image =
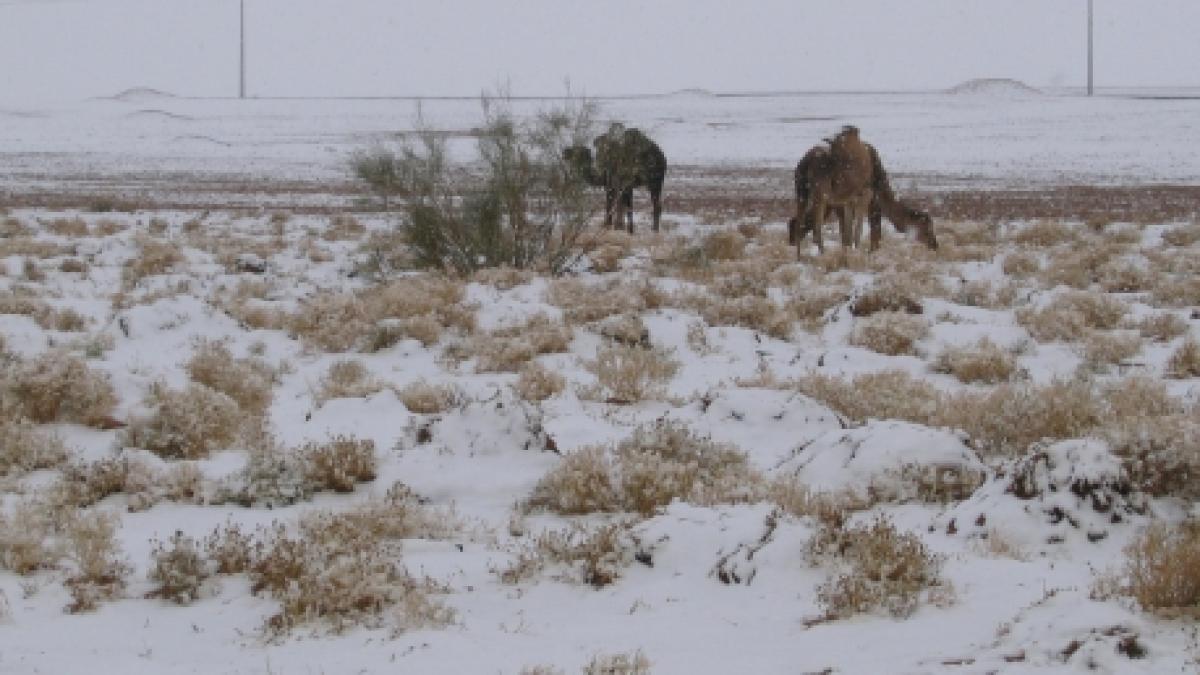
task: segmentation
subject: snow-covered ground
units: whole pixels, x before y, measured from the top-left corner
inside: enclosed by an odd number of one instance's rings
[[[274,376],[266,426],[283,449],[343,436],[373,440],[378,469],[350,494],[319,493],[291,505],[215,503],[221,488],[242,476],[251,441],[235,440],[198,462],[200,495],[142,505],[130,494],[112,494],[86,509],[119,514],[120,556],[132,566],[126,589],[91,612],[67,613],[72,557],[26,575],[0,570],[0,673],[460,673],[577,672],[598,656],[642,651],[653,673],[1188,673],[1200,667],[1194,621],[1155,618],[1125,598],[1096,595],[1097,579],[1121,569],[1124,547],[1149,521],[1181,519],[1190,503],[1140,495],[1103,440],[1104,422],[1036,446],[1037,452],[998,452],[927,411],[906,419],[858,419],[808,386],[818,374],[838,380],[898,370],[946,397],[1069,382],[1095,395],[1137,374],[1164,388],[1177,409],[1196,414],[1200,378],[1169,372],[1168,360],[1189,340],[1200,339],[1200,318],[1186,301],[1200,244],[1174,236],[1197,228],[1194,222],[1109,225],[1103,232],[1070,221],[1050,237],[1029,234],[1039,223],[939,223],[937,254],[889,231],[880,254],[837,262],[838,250],[796,261],[779,222],[713,222],[711,216],[668,211],[662,236],[643,233],[609,243],[621,253],[613,271],[581,270],[579,280],[596,288],[618,283],[612,302],[641,319],[653,345],[679,364],[662,391],[633,404],[596,394],[592,359],[610,346],[606,321],[570,313],[601,296],[541,278],[468,282],[454,307],[473,316],[475,328],[446,319],[431,340],[403,338],[379,350],[321,348],[292,324],[287,330],[250,318],[248,306],[283,314],[299,312],[317,295],[368,293],[366,239],[393,227],[384,215],[357,214],[364,231],[318,216],[185,211],[96,213],[13,207],[0,246],[0,297],[13,312],[0,317],[8,385],[39,355],[56,348],[77,355],[112,381],[118,399],[110,417],[124,424],[147,414],[155,382],[178,389],[190,382],[185,366],[203,340],[222,341],[234,357],[262,362]],[[1200,183],[1198,101],[1107,96],[1093,99],[1021,91],[1001,86],[950,93],[714,97],[699,93],[602,101],[603,116],[640,125],[658,140],[675,166],[788,171],[804,149],[848,123],[859,125],[904,182],[999,185]],[[349,153],[413,126],[413,100],[197,100],[142,91],[55,109],[0,111],[0,195],[105,186],[168,191],[173,181],[240,179],[344,183]],[[648,513],[559,514],[522,507],[548,472],[588,446],[611,447],[656,424],[676,425],[740,451],[764,485],[774,480],[859,502],[847,526],[885,517],[940,558],[943,598],[926,598],[903,619],[880,610],[824,621],[817,590],[839,567],[809,550],[822,526],[775,495],[673,502]],[[382,620],[336,633],[319,619],[274,636],[264,626],[281,605],[242,574],[212,576],[188,606],[150,597],[153,544],[179,532],[199,540],[229,521],[249,532],[276,522],[295,528],[305,515],[377,503],[401,483],[451,527],[435,536],[407,538],[385,555],[441,589],[429,597],[454,611],[447,626],[407,626],[405,608],[384,608]],[[569,330],[565,347],[533,358],[566,381],[563,390],[540,402],[519,398],[513,372],[482,372],[476,336],[539,315]],[[611,584],[589,583],[578,565],[557,564],[505,579],[545,531],[629,523],[607,566],[617,574]],[[900,355],[876,352],[855,306],[881,279],[908,281],[926,330]],[[61,438],[77,462],[124,456],[160,475],[178,463],[126,445],[124,431],[57,422],[38,427]],[[1122,320],[1065,339],[1044,336],[1031,314],[1075,293],[1122,302]],[[986,336],[1015,366],[1007,384],[964,383],[934,365],[949,347],[971,347]],[[1179,328],[1160,340],[1141,336],[1134,352],[1108,364],[1087,350],[1097,336],[1137,335],[1142,318],[1169,316]],[[10,524],[18,504],[50,493],[62,467],[14,473],[0,481]],[[359,396],[321,397],[329,367],[346,358],[361,362],[378,385]],[[478,101],[430,100],[422,112],[433,127],[463,131],[479,122]],[[686,253],[741,224],[743,252],[694,266]],[[452,389],[446,409],[428,414],[402,400],[407,387],[422,382]],[[176,248],[180,258],[141,277],[129,271],[150,241]],[[22,297],[83,316],[82,329],[65,330],[20,307]],[[713,310],[724,301],[768,308],[784,325]],[[1148,271],[1134,289],[1112,281],[1132,268]],[[800,309],[824,291],[834,296],[811,316]],[[1081,261],[1078,253],[1111,245],[1103,260]],[[1061,270],[1070,265],[1087,271],[1081,282]],[[1127,655],[1130,635],[1146,653]],[[518,112],[547,102],[519,101]]]

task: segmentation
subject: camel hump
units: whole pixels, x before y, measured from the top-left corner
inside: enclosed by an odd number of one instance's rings
[[[858,129],[848,126],[830,142],[830,153],[835,164],[848,167],[856,167],[856,171],[863,173],[862,179],[869,179],[866,173],[872,170],[872,160],[868,146],[858,137]]]

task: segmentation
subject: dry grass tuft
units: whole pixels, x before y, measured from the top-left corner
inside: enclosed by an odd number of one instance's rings
[[[275,374],[269,366],[258,359],[248,358],[234,358],[223,342],[205,340],[199,344],[185,367],[188,374],[194,382],[205,385],[230,397],[247,413],[258,416],[264,415],[272,400]]]
[[[1060,221],[1053,221],[1040,220],[1014,231],[1006,238],[1012,242],[1024,246],[1047,247],[1077,242],[1082,233],[1077,228]]]
[[[1162,380],[1143,375],[1137,375],[1119,380],[1104,387],[1103,394],[1108,413],[1108,417],[1111,421],[1119,424],[1130,418],[1143,417],[1162,417],[1183,412],[1184,408],[1182,401],[1170,395],[1165,384]]]
[[[1168,377],[1181,379],[1185,378],[1200,377],[1200,343],[1188,336],[1172,354],[1165,367],[1165,373]]]
[[[600,230],[592,240],[584,243],[584,247],[591,262],[593,270],[599,273],[615,272],[619,269],[620,261],[631,254],[633,247],[633,237],[625,232],[617,230]]]
[[[882,609],[897,617],[910,616],[931,591],[940,588],[945,593],[947,583],[940,578],[941,559],[930,551],[916,534],[899,532],[887,518],[879,517],[868,525],[845,528],[823,524],[810,541],[807,554],[812,562],[817,563],[832,558],[841,570],[817,589],[817,601],[825,609],[825,619],[838,619]]]
[[[564,390],[566,381],[563,376],[536,362],[531,361],[522,368],[513,388],[522,399],[531,402],[543,401],[552,397]]]
[[[23,263],[22,268],[22,278],[26,281],[36,283],[44,282],[46,279],[46,275],[39,264],[33,258],[26,258]]]
[[[55,568],[66,553],[60,542],[55,536],[59,529],[59,512],[44,500],[22,499],[15,502],[8,514],[0,510],[0,567],[20,575],[26,575],[40,570]]]
[[[820,375],[809,375],[796,382],[800,391],[825,403],[852,422],[860,422],[869,418],[902,420],[930,426],[944,426],[962,430],[972,439],[974,446],[982,455],[1011,456],[1023,453],[1032,443],[1045,439],[1055,440],[1080,437],[1098,428],[1106,419],[1105,402],[1089,383],[1075,380],[1057,380],[1045,385],[1021,384],[1001,384],[987,391],[946,394],[921,379],[900,371],[884,371],[846,379]]]
[[[386,348],[405,338],[416,339],[426,346],[436,344],[445,329],[457,329],[470,334],[475,328],[475,307],[464,305],[465,286],[462,282],[433,276],[412,276],[367,289],[356,294],[321,294],[309,299],[288,321],[290,331],[309,346],[331,352],[365,349],[375,351]]]
[[[56,235],[70,238],[73,237],[85,237],[89,235],[89,228],[87,223],[81,218],[77,216],[72,218],[61,217],[42,222],[42,226],[46,231]]]
[[[1142,347],[1142,339],[1138,333],[1130,331],[1088,331],[1082,345],[1083,366],[1094,372],[1105,372],[1112,366],[1128,362],[1140,352]]]
[[[677,373],[680,363],[673,357],[673,351],[658,347],[648,349],[617,344],[610,344],[599,347],[595,360],[585,362],[584,367],[598,379],[596,387],[584,393],[587,397],[619,404],[630,404],[661,397],[669,380]]]
[[[433,320],[441,329],[456,329],[468,334],[475,330],[475,307],[465,304],[465,284],[459,280],[429,275],[407,277],[363,291],[362,295],[368,314],[376,324],[382,321],[404,322],[419,319]],[[437,340],[429,341],[428,336],[418,337],[427,347]]]
[[[1159,312],[1145,317],[1134,325],[1144,337],[1159,342],[1167,342],[1188,332],[1189,323],[1177,315],[1169,312]]]
[[[365,234],[366,229],[358,219],[349,214],[338,214],[331,217],[328,225],[321,234],[322,238],[327,241],[350,240],[358,240]]]
[[[690,303],[704,318],[710,326],[736,326],[756,330],[777,339],[788,339],[791,335],[793,315],[778,303],[768,298],[755,295],[745,295],[740,297],[711,299],[706,296],[693,298]]]
[[[1102,293],[1073,291],[1058,295],[1049,303],[1037,310],[1023,308],[1018,310],[1016,316],[1018,323],[1027,329],[1034,338],[1040,341],[1074,341],[1085,337],[1088,328],[1106,330],[1118,328],[1129,307],[1122,301]]]
[[[23,474],[32,471],[57,467],[66,461],[68,454],[65,446],[59,437],[42,431],[26,418],[14,419],[6,417],[0,421],[0,477]]]
[[[714,261],[726,261],[739,260],[744,257],[746,246],[746,238],[736,230],[723,229],[709,233],[703,239],[702,248],[708,259]]]
[[[155,588],[147,593],[147,597],[168,600],[180,605],[185,605],[199,599],[201,584],[213,574],[210,566],[204,558],[196,541],[177,530],[168,543],[155,540],[151,554],[152,564],[148,578],[155,583]]]
[[[918,295],[900,283],[898,279],[886,279],[880,278],[855,299],[850,306],[850,313],[856,317],[865,317],[881,312],[920,314],[924,311]]]
[[[91,462],[71,462],[63,466],[61,475],[50,491],[50,499],[55,505],[76,508],[85,508],[93,505],[109,496],[123,493],[128,496],[128,507],[130,511],[140,511],[150,507],[160,499],[160,477],[146,462],[130,457],[107,457]]]
[[[590,446],[578,450],[566,456],[559,465],[543,476],[534,489],[527,503],[527,507],[533,509],[543,509],[563,515],[576,515],[620,510],[623,505],[614,476],[616,469],[607,449],[601,446]]]
[[[122,444],[142,448],[168,459],[197,459],[206,457],[213,451],[227,448],[256,423],[256,419],[240,409],[237,402],[230,396],[202,384],[192,383],[182,390],[172,390],[160,385],[153,386],[145,403],[155,411],[150,416],[132,420],[122,435]]]
[[[817,374],[806,375],[797,381],[799,391],[824,403],[851,422],[860,423],[870,419],[894,419],[932,425],[941,413],[944,395],[924,379],[899,370],[891,370],[859,375],[849,379]]]
[[[1159,497],[1170,496],[1188,500],[1200,499],[1200,489],[1194,477],[1200,473],[1200,422],[1192,415],[1182,412],[1172,414],[1154,415],[1163,411],[1164,406],[1146,408],[1138,414],[1122,418],[1116,417],[1102,430],[1101,435],[1108,443],[1114,454],[1121,459],[1135,487],[1146,494]]]
[[[610,316],[627,313],[638,313],[645,308],[645,301],[642,287],[632,283],[611,283],[596,285],[586,283],[577,279],[558,279],[551,282],[547,290],[546,298],[549,303],[561,308],[567,323],[574,325],[598,321]]]
[[[19,236],[14,238],[0,238],[0,258],[5,258],[13,256],[28,256],[41,259],[45,259],[63,256],[72,256],[77,254],[77,247],[73,245],[65,245],[25,236]]]
[[[449,385],[438,385],[432,384],[422,379],[413,382],[398,391],[397,396],[410,412],[421,414],[438,414],[450,409],[459,401],[460,396],[457,390]]]
[[[1163,232],[1162,237],[1164,244],[1175,247],[1189,247],[1200,241],[1200,225],[1194,223],[1189,225],[1173,228]]]
[[[1152,290],[1152,297],[1157,306],[1174,307],[1194,307],[1200,304],[1200,278],[1193,274],[1174,278],[1163,276]]]
[[[411,495],[392,490],[385,500],[370,502],[346,513],[319,513],[305,518],[297,533],[290,533],[279,524],[262,535],[249,569],[253,593],[266,593],[280,603],[280,611],[267,620],[267,632],[278,637],[303,624],[321,623],[337,634],[358,625],[375,626],[382,624],[385,610],[396,609],[394,630],[447,626],[454,621],[454,611],[432,599],[432,593],[442,590],[431,582],[411,576],[399,563],[399,539],[446,535],[453,531],[444,514],[436,514],[419,505]]]
[[[1023,279],[1037,276],[1041,270],[1041,262],[1039,257],[1035,252],[1018,250],[1006,254],[1001,265],[1003,273],[1009,277]]]
[[[68,605],[67,611],[74,613],[94,610],[100,601],[117,598],[126,588],[126,579],[133,569],[120,555],[120,549],[115,537],[118,525],[117,517],[105,512],[76,512],[69,518],[65,531],[68,559],[72,564],[72,568],[64,582],[72,598],[72,603]]]
[[[1113,259],[1101,265],[1097,271],[1098,282],[1105,291],[1117,293],[1125,293],[1145,291],[1150,289],[1156,280],[1156,274],[1145,265],[1143,261],[1123,257]]]
[[[898,312],[884,311],[857,320],[849,339],[850,344],[888,355],[915,354],[917,342],[929,335],[929,323],[921,317]]]
[[[137,285],[139,281],[149,276],[162,275],[170,272],[185,261],[184,257],[178,246],[174,243],[161,241],[147,237],[139,237],[137,241],[138,251],[125,265],[122,271],[122,280],[126,289],[131,288]]]
[[[573,336],[572,328],[561,322],[552,320],[544,314],[538,314],[531,317],[522,324],[498,329],[472,338],[469,349],[476,355],[476,372],[515,372],[536,356],[551,353],[560,353],[568,350]]]
[[[1124,584],[1120,590],[1134,598],[1144,610],[1162,614],[1193,616],[1200,610],[1200,527],[1192,521],[1172,527],[1162,523],[1154,523],[1125,548]]]
[[[509,566],[497,571],[502,583],[514,584],[531,579],[553,564],[564,566],[569,570],[563,576],[564,580],[587,584],[599,589],[616,582],[625,567],[632,563],[634,556],[634,543],[630,536],[628,523],[612,523],[589,528],[574,522],[567,529],[546,531],[537,536],[528,549],[520,553]]]
[[[333,363],[321,379],[317,396],[318,402],[323,403],[331,399],[340,398],[354,398],[367,397],[384,389],[383,383],[371,376],[367,369],[360,361],[349,359],[342,359]]]
[[[306,480],[312,485],[314,490],[327,490],[340,493],[348,493],[353,491],[356,484],[373,481],[376,477],[376,458],[374,441],[367,439],[360,439],[338,436],[324,443],[309,442],[299,452],[305,467],[304,471]]]
[[[245,507],[260,506],[271,508],[290,505],[308,499],[312,496],[312,486],[305,477],[304,464],[296,454],[281,447],[264,431],[259,431],[253,441],[248,444],[248,459],[242,470],[224,480],[214,491],[213,503],[235,503]]]
[[[527,508],[547,510],[566,515],[626,511],[648,515],[677,499],[700,505],[751,501],[761,495],[762,477],[749,466],[744,454],[731,445],[718,443],[696,434],[682,424],[661,420],[654,424],[640,427],[610,451],[602,447],[588,447],[571,454],[539,481],[527,503]]]
[[[238,574],[248,572],[253,564],[255,550],[253,537],[243,532],[238,524],[228,521],[224,526],[217,527],[204,539],[202,544],[205,558],[212,562],[214,574]]]
[[[684,425],[667,420],[636,428],[632,436],[618,444],[615,449],[619,465],[620,487],[626,507],[639,513],[648,514],[676,499],[702,505],[750,501],[756,496],[760,481],[758,474],[750,467],[744,454],[732,445],[714,442],[709,438],[697,435]]]
[[[950,299],[958,304],[969,306],[993,309],[1009,309],[1014,305],[1020,292],[1020,286],[1010,281],[997,284],[986,280],[962,282],[950,295]]]
[[[18,218],[0,213],[0,239],[14,239],[28,236],[33,234],[33,230]]]
[[[300,309],[287,320],[287,329],[307,346],[330,352],[341,352],[353,349],[366,343],[371,324],[365,305],[359,297],[349,294],[326,293],[315,296],[304,302]]]
[[[583,675],[651,675],[651,663],[641,650],[632,652],[626,653],[596,655],[583,669]]]
[[[872,503],[861,495],[852,491],[842,493],[814,492],[794,475],[776,476],[766,487],[767,498],[785,513],[793,516],[814,518],[819,524],[840,530],[854,512],[861,511],[871,507]]]
[[[1031,444],[1046,439],[1056,440],[1080,437],[1097,428],[1104,420],[1104,404],[1089,383],[1076,380],[1056,380],[1046,385],[1012,384],[1000,385],[985,393],[965,392],[946,398],[937,419],[938,425],[961,429],[971,437],[978,452],[984,456],[1014,456],[1025,452]]]
[[[59,351],[49,351],[31,360],[17,364],[0,377],[0,410],[15,417],[24,417],[36,423],[73,422],[89,425],[102,424],[111,414],[117,402],[115,391],[107,375],[92,369],[77,356]]]
[[[848,284],[829,284],[813,283],[794,287],[789,292],[785,306],[785,310],[798,320],[806,330],[816,330],[824,323],[825,317],[830,310],[844,302],[850,297],[850,288]]]
[[[500,267],[489,267],[478,269],[471,278],[476,283],[492,286],[498,290],[506,291],[530,282],[537,276],[532,270],[520,269],[504,266]]]
[[[1009,381],[1017,371],[1016,359],[1011,353],[1002,349],[987,338],[982,338],[974,346],[960,348],[950,347],[941,352],[933,365],[934,371],[952,375],[960,381],[966,383],[975,383],[994,384]]]

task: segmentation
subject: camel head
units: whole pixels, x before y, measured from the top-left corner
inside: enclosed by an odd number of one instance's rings
[[[932,250],[938,250],[938,245],[934,231],[932,218],[928,212],[910,207],[905,207],[907,224],[916,227],[918,240]]]
[[[593,161],[593,155],[591,149],[584,145],[574,145],[563,150],[563,158],[569,168],[587,183],[593,185],[599,185],[603,183],[596,173]]]

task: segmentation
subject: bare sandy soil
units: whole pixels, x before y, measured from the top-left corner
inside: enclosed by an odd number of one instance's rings
[[[201,209],[238,212],[277,211],[298,214],[329,214],[348,209],[368,213],[380,210],[379,203],[348,177],[343,180],[291,180],[212,173],[165,172],[97,174],[23,174],[20,185],[0,190],[0,208],[29,208],[133,211]],[[996,186],[993,181],[978,181],[969,176],[899,173],[891,175],[900,195],[930,211],[939,221],[1003,222],[1038,219],[1144,223],[1194,220],[1200,212],[1200,185],[1176,184],[1080,184],[1069,181],[1019,186]],[[747,217],[769,222],[785,221],[794,209],[790,170],[689,165],[670,168],[664,199],[668,211],[687,215]],[[635,197],[639,203],[647,198],[640,191]],[[923,185],[952,186],[921,189]]]

